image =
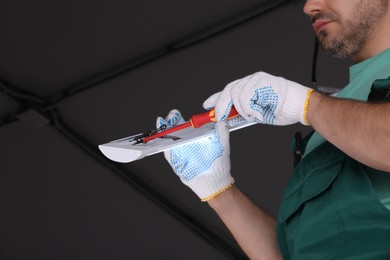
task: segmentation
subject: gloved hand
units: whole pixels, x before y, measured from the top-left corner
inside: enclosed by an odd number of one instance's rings
[[[206,110],[215,107],[216,116],[217,120],[224,120],[229,113],[233,104],[242,117],[251,122],[255,121],[266,124],[275,125],[287,125],[299,122],[305,125],[309,125],[306,119],[307,108],[312,89],[303,86],[299,84],[285,79],[281,77],[276,77],[264,72],[259,72],[232,82],[225,87],[223,91],[216,93],[208,98],[203,105]]]
[[[180,146],[164,152],[165,157],[175,172],[180,178],[183,183],[189,187],[199,196],[203,202],[211,199],[231,187],[234,181],[230,173],[230,156],[229,133],[225,120],[215,123],[214,135],[209,138],[200,140],[186,145]],[[168,128],[185,122],[178,110],[172,110],[165,119],[158,117],[156,124],[157,128],[165,124]]]

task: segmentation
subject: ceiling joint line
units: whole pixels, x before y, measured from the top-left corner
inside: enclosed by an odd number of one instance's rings
[[[6,95],[10,97],[19,103],[22,103],[23,100],[28,101],[34,103],[43,105],[49,103],[42,98],[28,91],[15,86],[15,85],[0,78],[0,88],[2,92]]]
[[[87,153],[91,157],[114,173],[131,186],[139,193],[148,199],[164,211],[168,213],[185,226],[225,255],[233,259],[244,259],[245,257],[243,253],[233,247],[200,222],[191,216],[179,207],[165,197],[159,192],[130,171],[124,167],[112,162],[102,155],[96,146],[78,133],[64,122],[59,115],[55,108],[52,108],[43,112],[40,108],[44,107],[44,100],[25,91],[0,81],[1,90],[14,99],[22,105],[26,102],[35,103],[35,108],[28,108],[36,110],[42,118],[46,119],[57,130],[80,149]],[[19,111],[17,114],[5,117],[0,123],[0,127],[5,126],[12,122],[18,121],[23,112]],[[29,110],[25,107],[24,111]]]
[[[74,144],[85,152],[99,163],[111,171],[115,173],[127,183],[131,185],[135,190],[148,199],[164,211],[168,213],[179,222],[210,244],[216,249],[231,259],[246,259],[245,255],[225,241],[204,225],[196,219],[187,213],[178,206],[163,195],[125,167],[111,161],[104,157],[95,145],[83,137],[68,125],[66,125],[60,117],[55,109],[51,110],[52,115],[51,124],[55,128]]]
[[[168,45],[164,48],[160,48],[142,56],[129,63],[107,71],[84,81],[71,87],[62,93],[55,95],[56,97],[52,99],[47,108],[49,110],[56,106],[63,101],[67,99],[92,88],[98,85],[123,74],[155,61],[166,56],[193,46],[237,27],[253,20],[264,14],[275,10],[280,7],[284,6],[285,4],[292,3],[296,4],[299,0],[283,0],[279,1],[269,1],[265,4],[259,4],[258,7],[245,11],[229,19],[212,26],[201,31],[185,37],[173,43]]]
[[[25,112],[29,110],[35,110],[39,113],[44,113],[42,108],[46,106],[49,102],[44,99],[33,93],[16,86],[9,82],[1,78],[0,79],[0,91],[19,105],[17,111],[9,114],[0,119],[0,128],[7,125],[19,120],[19,116]]]
[[[148,54],[141,56],[129,63],[112,69],[85,80],[74,86],[68,88],[60,93],[54,94],[52,97],[45,100],[31,93],[20,88],[17,88],[17,92],[21,92],[16,95],[10,94],[10,89],[2,90],[6,94],[16,100],[19,104],[23,104],[23,100],[27,100],[33,103],[36,109],[44,113],[49,112],[56,107],[62,102],[83,92],[93,88],[98,85],[117,77],[123,74],[176,52],[195,45],[229,30],[237,27],[251,21],[264,14],[272,11],[288,3],[296,3],[300,0],[284,0],[280,1],[270,1],[265,4],[259,4],[257,8],[252,8],[226,21],[228,22],[221,22],[216,26],[214,25],[197,33],[193,34],[182,39],[163,48],[153,51]],[[7,125],[9,122],[13,122],[14,114],[6,116],[0,120],[0,127]],[[37,108],[36,104],[40,104],[39,108]],[[8,85],[13,86],[9,82]]]

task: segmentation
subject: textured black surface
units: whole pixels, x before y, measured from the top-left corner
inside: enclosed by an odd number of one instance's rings
[[[160,154],[129,164],[116,164],[102,158],[97,149],[98,144],[151,129],[157,116],[164,116],[172,108],[179,108],[186,117],[203,111],[201,104],[211,94],[222,89],[230,81],[261,70],[310,85],[313,36],[308,19],[302,12],[303,1],[175,1],[89,1],[6,0],[1,2],[0,15],[0,228],[0,259],[235,259],[241,253],[234,240],[210,208],[199,200],[187,187],[183,186]],[[300,130],[307,133],[310,129],[300,126],[276,127],[256,125],[233,133],[231,137],[232,155],[232,172],[239,188],[272,215],[276,215],[284,186],[290,176],[293,162],[289,144],[294,132]],[[342,88],[347,80],[347,65],[319,53],[317,83]]]

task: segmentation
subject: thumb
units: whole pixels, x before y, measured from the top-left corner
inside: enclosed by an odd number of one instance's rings
[[[225,122],[227,121],[217,121],[215,125],[215,136],[219,136],[221,144],[222,144],[227,151],[225,151],[229,153],[229,134],[230,134],[228,126],[229,125]]]

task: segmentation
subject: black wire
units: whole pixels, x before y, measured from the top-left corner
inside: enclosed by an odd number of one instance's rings
[[[319,42],[317,37],[315,37],[314,46],[313,56],[312,61],[312,69],[311,80],[313,89],[317,89],[317,63],[319,47]]]
[[[1,89],[3,93],[12,98],[16,101],[20,103],[22,103],[19,101],[27,101],[38,104],[43,105],[48,104],[45,100],[30,92],[15,86],[10,83],[9,83],[2,79],[0,79],[0,89]]]

